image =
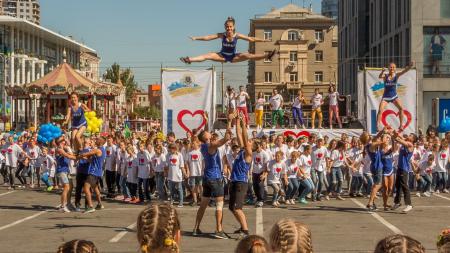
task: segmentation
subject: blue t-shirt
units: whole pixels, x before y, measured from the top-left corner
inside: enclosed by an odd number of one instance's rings
[[[84,159],[80,159],[78,163],[77,169],[77,173],[84,174],[89,174],[88,172],[89,168],[89,164],[88,160]],[[80,150],[80,154],[83,154],[88,152],[92,149],[85,149],[87,148]]]
[[[216,150],[216,151],[213,155],[209,154],[208,149],[209,144],[206,144],[206,143],[201,145],[201,152],[204,158],[205,169],[204,170],[204,178],[207,180],[214,180],[221,179],[222,177],[221,161],[220,156],[218,150]]]
[[[369,143],[366,147],[366,151],[369,156],[371,160],[371,162],[370,169],[372,173],[376,172],[381,169],[382,169],[383,166],[381,160],[381,153],[378,147],[375,152],[371,152],[370,149],[370,145]]]
[[[69,159],[61,155],[56,154],[56,161],[57,165],[56,169],[56,173],[63,173],[61,172],[69,173]]]
[[[383,172],[386,174],[388,174],[392,172],[393,170],[393,157],[392,150],[390,150],[387,152],[386,153],[381,150],[380,151],[381,157],[381,161],[383,168]]]
[[[250,169],[250,164],[245,161],[244,152],[246,151],[242,150],[241,150],[238,155],[233,164],[231,174],[231,181],[234,182],[248,182],[248,173]]]
[[[89,164],[88,173],[88,174],[100,177],[102,176],[102,172],[103,164],[106,154],[104,146],[97,149],[100,149],[102,153],[102,154],[100,157],[96,155],[92,156],[91,161]]]
[[[398,164],[398,171],[410,172],[411,170],[410,160],[412,156],[413,153],[409,151],[407,147],[403,146],[402,146],[399,151]]]
[[[393,98],[397,96],[397,85],[398,77],[396,74],[391,81],[389,78],[389,74],[386,74],[385,79],[385,84],[383,97],[386,98]]]

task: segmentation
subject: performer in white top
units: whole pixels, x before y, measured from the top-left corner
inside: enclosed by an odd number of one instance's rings
[[[344,99],[340,99],[339,94],[336,90],[336,87],[332,84],[331,84],[328,90],[329,92],[328,96],[329,108],[329,126],[331,130],[333,127],[332,123],[333,121],[333,115],[335,116],[338,122],[339,126],[339,128],[342,128],[342,124],[341,120],[339,116],[339,110],[338,101],[344,101]]]

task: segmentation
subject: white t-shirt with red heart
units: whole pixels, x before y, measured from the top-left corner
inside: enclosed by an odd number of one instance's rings
[[[178,152],[174,154],[168,153],[167,156],[166,161],[166,165],[168,168],[168,175],[167,179],[170,181],[175,182],[181,182],[183,181],[183,177],[182,168],[184,168],[184,162],[183,157],[181,153]]]
[[[166,155],[165,155],[162,153],[159,155],[155,153],[153,157],[151,159],[151,167],[154,172],[164,172],[164,168],[166,165]]]
[[[194,177],[203,176],[203,157],[199,148],[198,150],[192,150],[187,153],[186,158],[186,163],[188,164],[189,170],[189,175],[190,177]]]
[[[278,163],[276,160],[271,160],[267,168],[268,174],[268,184],[273,184],[277,183],[278,184],[282,182],[280,180],[282,175],[286,173],[286,166],[284,162],[282,161]]]
[[[33,148],[29,147],[26,150],[27,155],[31,158],[29,162],[29,165],[32,166],[40,166],[37,163],[38,158],[41,151],[39,147],[40,146],[34,146]]]
[[[139,151],[137,154],[138,168],[138,178],[144,179],[148,179],[150,175],[150,168],[151,158],[150,153],[146,150],[142,151]]]
[[[428,161],[427,160],[423,160],[419,163],[419,167],[420,175],[424,176],[425,175],[431,175],[436,165],[437,164],[433,161],[431,165],[428,165]]]
[[[286,173],[289,179],[290,178],[297,178],[297,173],[301,166],[300,164],[300,160],[299,159],[295,159],[295,161],[292,161],[292,159],[288,159],[286,162]]]
[[[253,155],[253,169],[252,173],[259,174],[263,172],[267,165],[267,164],[270,160],[270,155],[266,153],[268,152],[263,151],[259,152],[253,152],[252,157]]]
[[[331,156],[330,158],[332,162],[331,168],[332,167],[342,167],[344,165],[344,161],[345,157],[343,153],[336,149],[331,152]]]
[[[310,155],[306,155],[302,154],[300,157],[300,164],[302,168],[302,172],[303,172],[306,178],[310,178],[311,177],[312,159]]]
[[[438,152],[436,156],[436,162],[435,171],[438,172],[446,172],[446,169],[447,165],[449,162],[450,153],[448,148],[444,150]]]
[[[138,163],[137,156],[135,155],[130,156],[130,155],[126,157],[127,176],[127,182],[137,184],[138,182],[138,177],[137,173]]]
[[[9,145],[6,150],[6,166],[9,166],[17,168],[17,165],[19,156],[23,151],[23,150],[20,146],[15,143]]]
[[[113,145],[105,147],[106,154],[105,159],[105,169],[109,171],[117,171],[117,165],[116,161],[117,151],[117,146],[113,144]]]
[[[326,160],[328,151],[326,147],[322,146],[321,148],[317,148],[313,151],[311,156],[313,163],[313,169],[320,172],[324,171],[326,168]]]

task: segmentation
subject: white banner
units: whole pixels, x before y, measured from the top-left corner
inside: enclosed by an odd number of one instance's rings
[[[264,135],[270,136],[273,135],[278,135],[291,136],[296,139],[303,136],[308,137],[312,134],[320,135],[323,137],[327,136],[330,140],[335,139],[340,139],[343,133],[350,137],[358,137],[362,134],[363,130],[361,129],[332,129],[334,130],[326,129],[269,129],[265,129],[258,131],[254,129],[250,129],[247,131],[249,137],[252,137],[254,133],[258,138]],[[225,133],[225,128],[220,130],[216,131],[219,135],[223,137]],[[235,129],[232,129],[233,135],[236,135]]]
[[[405,133],[416,133],[417,113],[417,87],[416,70],[412,69],[400,77],[398,81],[397,91],[399,99],[403,106],[404,111],[403,126]],[[366,70],[365,78],[366,82],[366,99],[367,106],[366,110],[367,126],[368,131],[372,134],[375,134],[377,130],[377,114],[384,90],[384,81],[378,78],[381,70]],[[381,122],[382,126],[390,126],[396,130],[400,127],[399,115],[398,110],[393,103],[388,103],[381,117]]]
[[[215,89],[215,72],[212,70],[180,70],[164,69],[162,73],[162,116],[163,130],[164,134],[174,132],[177,138],[182,138],[186,137],[186,132],[190,132],[193,129],[201,129],[205,126],[206,122],[203,117],[205,110],[209,115],[209,125],[212,126],[212,122],[214,118],[214,100],[213,100]]]

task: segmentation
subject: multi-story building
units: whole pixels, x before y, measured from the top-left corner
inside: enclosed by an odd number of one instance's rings
[[[301,88],[307,97],[313,93],[314,88],[320,88],[322,92],[326,91],[330,83],[336,84],[337,72],[337,30],[334,20],[315,13],[310,9],[305,9],[293,4],[277,9],[273,9],[269,13],[255,16],[250,22],[250,35],[266,39],[262,42],[250,43],[250,52],[255,53],[271,52],[274,48],[280,53],[273,57],[272,61],[250,61],[248,79],[249,85],[248,90],[253,101],[257,92],[263,92],[266,97],[270,96],[274,87],[279,90],[286,100],[291,100]]]
[[[339,67],[340,91],[352,94],[352,98],[357,100],[357,70],[364,68],[364,64],[369,67],[386,67],[391,62],[395,62],[399,68],[405,67],[412,61],[416,61],[418,87],[417,106],[418,126],[423,128],[431,124],[432,98],[450,98],[450,17],[450,1],[444,0],[398,0],[394,1],[388,0],[340,0],[339,5]]]
[[[136,90],[134,94],[135,98],[134,97],[135,106],[144,107],[148,107],[150,106],[149,99],[149,94],[143,90],[139,90],[141,89],[137,90]]]
[[[323,16],[329,17],[330,18],[337,19],[338,15],[338,1],[340,0],[322,0],[321,6],[322,8],[321,12]]]
[[[157,106],[155,107],[160,108],[161,102],[161,85],[159,84],[150,84],[152,85],[148,85],[148,91],[149,101],[150,105]]]
[[[24,19],[39,25],[40,23],[40,5],[38,0],[0,0],[0,15],[5,15],[19,18]]]
[[[7,16],[0,16],[0,48],[3,49],[0,53],[1,74],[0,83],[1,104],[4,105],[5,97],[4,89],[5,85],[10,86],[20,85],[32,82],[42,77],[63,62],[63,56],[65,51],[66,62],[86,76],[95,81],[98,80],[98,68],[100,59],[95,50],[69,37],[63,36],[57,33],[36,24],[23,19]],[[11,106],[18,114],[19,122],[23,121],[25,113],[25,101],[15,101]],[[65,108],[59,108],[64,112]]]

